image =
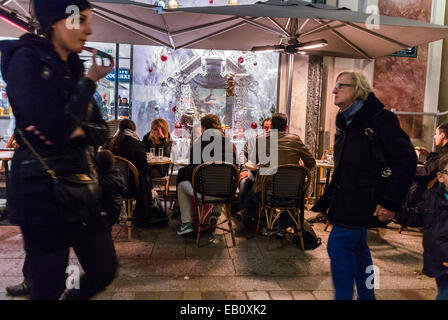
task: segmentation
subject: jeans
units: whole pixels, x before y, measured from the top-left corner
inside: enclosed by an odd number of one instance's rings
[[[436,298],[436,300],[448,300],[448,275],[446,275],[436,278],[436,281],[438,289],[438,294]]]
[[[192,202],[194,194],[193,189],[191,182],[187,181],[183,181],[178,184],[177,189],[177,194],[182,223],[192,223]],[[209,196],[205,196],[205,200],[219,200],[220,198],[213,197]],[[220,208],[216,212],[221,212],[225,206],[221,205],[216,205]],[[202,196],[199,193],[198,198]]]
[[[373,272],[367,267],[372,266],[372,261],[369,249],[367,245],[367,228],[349,228],[338,225],[334,225],[329,237],[327,250],[331,261],[331,267],[332,277],[335,289],[335,300],[353,300],[354,283],[356,283],[358,300],[375,300],[373,284]]]
[[[73,248],[84,271],[79,281],[79,290],[75,284],[74,289],[67,292],[66,299],[88,299],[105,288],[114,278],[118,263],[107,221],[103,218],[97,218],[87,221],[86,226],[79,222],[60,225],[26,226],[21,227],[25,245],[26,257],[32,281],[32,287],[31,300],[58,300],[66,288],[66,269],[69,261],[69,247]]]
[[[255,180],[251,172],[249,170],[249,177],[245,178],[240,181],[239,188],[238,201],[239,209],[240,211],[244,209],[245,209],[245,204],[249,195],[251,189],[253,185]]]

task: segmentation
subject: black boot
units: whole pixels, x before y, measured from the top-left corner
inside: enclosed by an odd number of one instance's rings
[[[28,282],[24,280],[23,282],[17,285],[11,286],[6,287],[6,291],[9,295],[14,296],[25,296],[31,294],[31,287]]]

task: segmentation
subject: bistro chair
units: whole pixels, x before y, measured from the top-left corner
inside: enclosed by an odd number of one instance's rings
[[[117,119],[111,119],[113,120],[108,120],[107,119],[106,124],[108,128],[108,137],[111,138],[113,137],[117,130],[118,130],[119,126],[121,120]]]
[[[282,213],[287,213],[294,222],[294,235],[298,235],[300,240],[301,249],[304,250],[303,230],[302,228],[304,216],[304,199],[310,183],[310,173],[308,169],[302,166],[294,164],[288,164],[279,166],[276,173],[270,176],[265,176],[262,182],[261,202],[258,214],[258,223],[256,232],[259,233],[261,219],[264,215],[266,218],[268,237],[268,245],[275,223]],[[285,230],[277,230],[283,232],[288,232]]]
[[[225,206],[225,221],[218,224],[215,228],[231,233],[233,246],[236,245],[231,219],[231,209],[233,204],[238,183],[238,170],[236,166],[230,163],[224,162],[208,162],[197,166],[193,172],[192,183],[194,196],[196,204],[195,209],[195,213],[198,217],[197,244],[199,247],[201,231],[210,225],[206,221],[207,215],[211,214],[211,210],[205,211],[205,205],[214,205],[221,204]],[[226,222],[228,223],[228,228],[219,227]]]
[[[114,156],[115,160],[115,167],[119,172],[120,177],[122,177],[124,181],[126,186],[123,192],[123,200],[125,204],[125,211],[121,213],[123,213],[123,217],[128,229],[128,240],[131,241],[131,234],[133,215],[136,207],[137,195],[139,187],[139,176],[137,168],[128,160],[119,156]]]

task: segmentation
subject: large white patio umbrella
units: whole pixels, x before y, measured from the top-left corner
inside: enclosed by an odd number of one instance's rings
[[[339,8],[295,0],[288,1],[274,0],[247,5],[194,7],[162,10],[162,8],[135,1],[123,0],[93,0],[93,29],[94,33],[90,39],[92,41],[165,46],[173,49],[188,48],[203,49],[255,51],[264,50],[273,50],[290,54],[287,110],[290,110],[292,81],[293,54],[298,53],[306,54],[368,59],[384,56],[403,49],[438,40],[448,37],[448,27],[412,20],[378,15],[374,20],[370,15],[343,8]],[[19,4],[24,8],[29,8],[29,0],[0,1],[0,9],[10,10],[13,6]],[[6,35],[2,27],[0,36]],[[377,22],[379,25],[370,25],[369,22]]]

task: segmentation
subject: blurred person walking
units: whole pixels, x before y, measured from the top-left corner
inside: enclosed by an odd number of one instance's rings
[[[100,146],[106,141],[108,133],[106,124],[93,97],[97,81],[106,76],[115,66],[112,60],[109,66],[96,63],[96,52],[93,53],[92,65],[85,76],[83,64],[78,55],[91,34],[91,4],[86,0],[34,0],[34,9],[43,37],[28,33],[17,40],[4,41],[0,43],[2,73],[7,84],[7,93],[16,117],[16,135],[19,146],[12,160],[11,174],[7,192],[8,207],[11,222],[20,225],[32,282],[31,299],[59,299],[66,288],[66,274],[69,257],[69,247],[73,248],[84,270],[78,285],[64,294],[64,299],[87,299],[105,288],[115,277],[117,260],[107,221],[100,215],[99,206],[81,202],[76,210],[64,209],[62,203],[56,201],[54,190],[56,183],[43,165],[43,161],[53,170],[56,176],[69,175],[87,176],[92,174],[92,164],[89,146]],[[68,19],[80,22],[77,28],[71,28]],[[66,10],[69,6],[80,10],[72,15],[73,10]]]

